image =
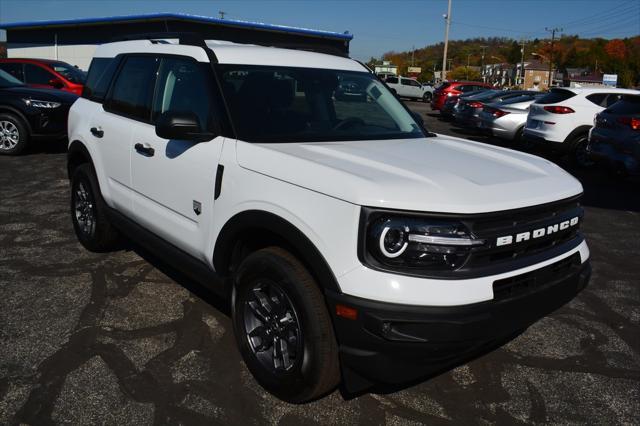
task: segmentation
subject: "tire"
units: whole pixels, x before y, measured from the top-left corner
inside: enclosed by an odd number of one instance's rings
[[[572,160],[575,165],[582,168],[588,168],[593,166],[594,162],[589,158],[587,150],[588,140],[588,134],[580,134],[575,136],[571,143]]]
[[[30,135],[27,127],[20,118],[12,114],[1,113],[0,116],[0,155],[17,155],[23,152],[27,148],[30,139]]]
[[[513,140],[516,146],[520,149],[524,151],[532,151],[533,149],[533,143],[529,140],[525,138],[523,133],[524,131],[524,127],[521,127],[521,128],[517,130]]]
[[[324,297],[315,281],[300,261],[287,251],[278,247],[268,247],[250,254],[241,264],[236,275],[232,308],[232,318],[237,344],[246,365],[260,385],[276,397],[291,403],[302,403],[316,399],[332,391],[340,381],[338,351],[330,317],[326,307]],[[278,354],[274,348],[277,343],[281,348]],[[287,349],[285,358],[283,349]]]
[[[71,216],[74,230],[79,241],[87,250],[94,252],[106,252],[115,248],[120,236],[108,218],[107,207],[101,195],[99,187],[92,168],[90,164],[85,163],[80,165],[73,170],[71,184]]]
[[[431,101],[432,97],[431,93],[427,92],[423,94],[422,101],[425,103],[429,103]]]

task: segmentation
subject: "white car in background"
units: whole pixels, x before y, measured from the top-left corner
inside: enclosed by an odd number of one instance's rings
[[[424,102],[430,102],[433,94],[433,88],[428,86],[423,86],[421,83],[414,79],[398,76],[390,76],[386,78],[385,82],[390,89],[394,93],[399,97],[404,98],[409,98],[417,100],[421,100]]]
[[[587,166],[591,164],[586,151],[589,131],[592,127],[595,115],[616,102],[625,94],[639,95],[640,91],[627,89],[611,88],[552,88],[546,95],[531,105],[524,130],[524,137],[545,150],[554,151],[570,155],[578,166]]]

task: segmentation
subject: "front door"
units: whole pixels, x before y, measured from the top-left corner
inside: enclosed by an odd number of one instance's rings
[[[206,142],[195,142],[183,140],[167,140],[156,135],[155,126],[149,123],[137,123],[133,130],[131,170],[134,193],[134,215],[140,224],[157,235],[197,258],[206,246],[211,224],[217,166],[224,140],[221,136]],[[179,112],[193,112],[198,117],[202,130],[210,132],[213,127],[212,76],[209,64],[199,63],[190,57],[162,57],[158,72],[152,111],[152,123],[161,114],[168,111]]]

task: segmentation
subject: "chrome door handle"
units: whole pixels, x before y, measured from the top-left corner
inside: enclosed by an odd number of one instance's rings
[[[104,132],[101,127],[92,127],[90,130],[90,131],[94,136],[98,138],[102,138],[104,134]]]
[[[149,144],[136,143],[134,146],[135,150],[139,153],[148,157],[150,157],[154,155],[155,151]]]

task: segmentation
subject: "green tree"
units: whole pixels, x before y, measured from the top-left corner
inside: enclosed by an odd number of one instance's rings
[[[471,68],[467,68],[466,66],[460,66],[455,68],[451,71],[447,73],[447,79],[452,80],[463,80],[478,81],[482,78],[479,72]]]

